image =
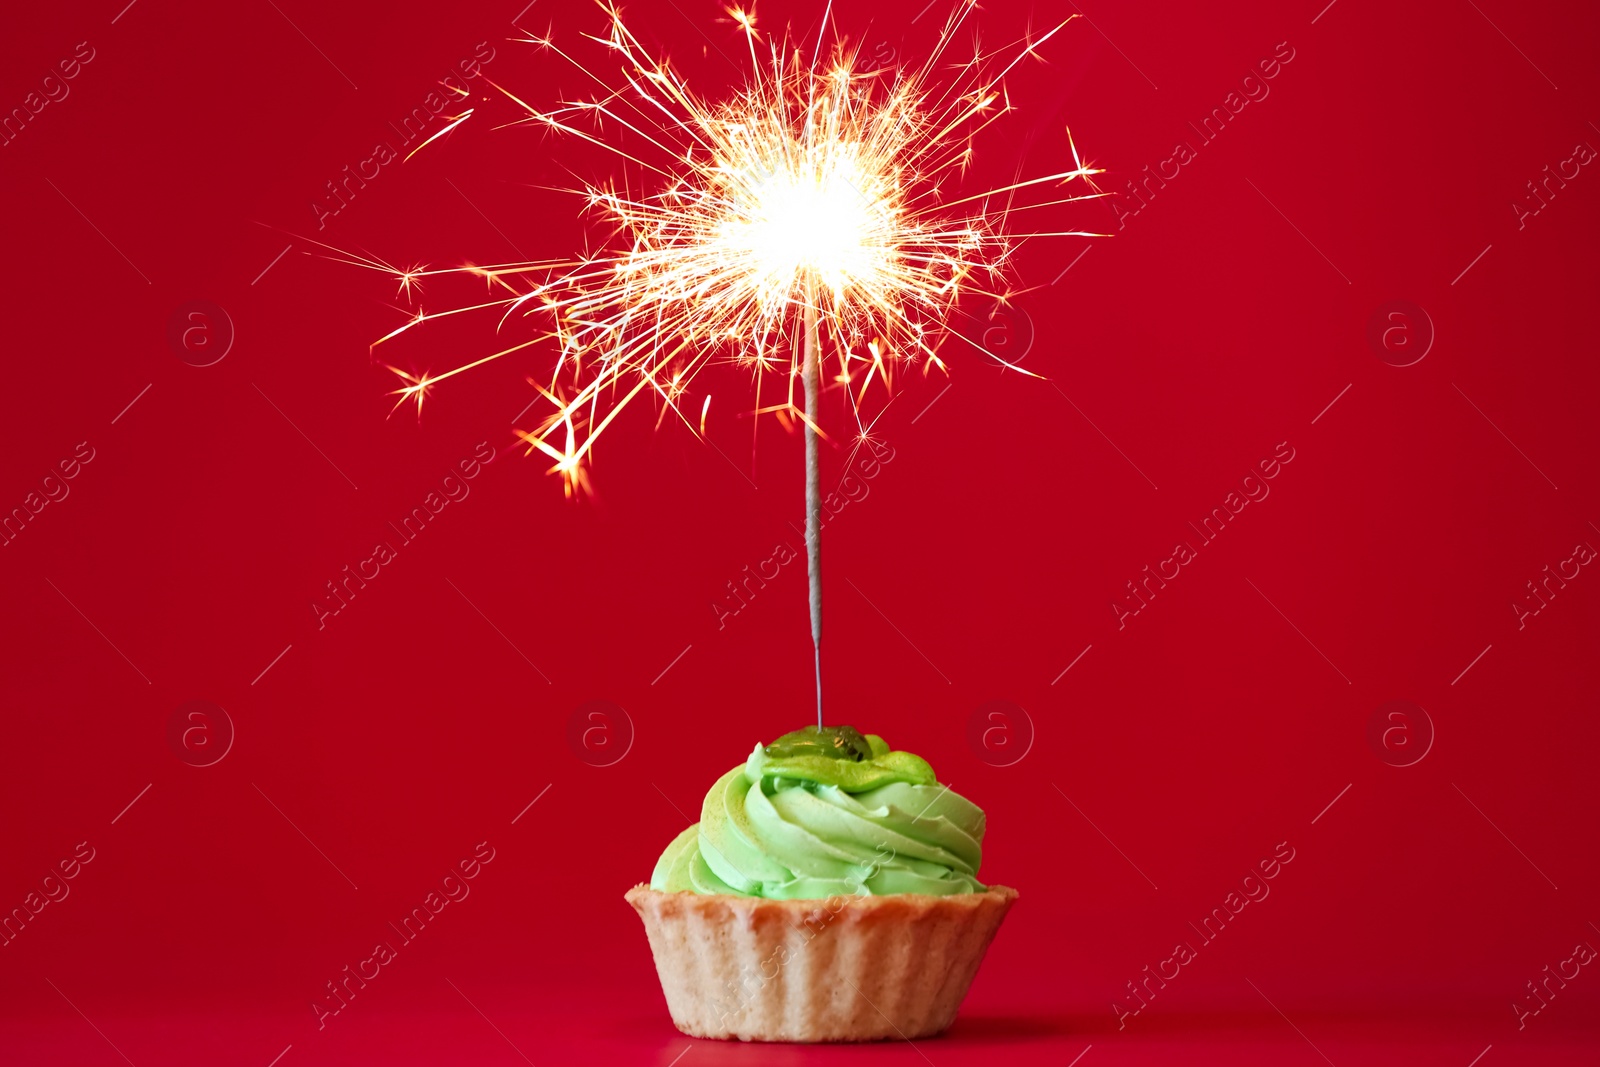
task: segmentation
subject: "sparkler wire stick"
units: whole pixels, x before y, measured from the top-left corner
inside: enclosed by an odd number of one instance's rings
[[[806,509],[805,541],[808,561],[809,603],[816,676],[818,729],[823,727],[823,697],[820,646],[822,631],[822,602],[820,550],[821,500],[818,432],[820,363],[818,317],[813,286],[807,285],[804,314],[802,374],[805,400],[805,487]]]
[[[996,50],[973,46],[972,57],[952,62],[949,52],[979,8],[978,0],[951,0],[952,11],[924,63],[872,64],[833,27],[829,6],[809,58],[784,34],[759,33],[752,11],[727,9],[749,46],[750,75],[719,100],[699,94],[667,61],[654,59],[626,25],[614,0],[598,0],[608,28],[585,38],[605,51],[616,72],[586,65],[545,34],[527,42],[573,66],[601,90],[541,109],[496,86],[523,114],[515,123],[578,139],[613,156],[621,176],[586,182],[576,191],[608,232],[578,257],[481,266],[399,270],[365,256],[343,255],[347,261],[391,274],[416,311],[377,342],[385,345],[437,318],[494,310],[519,334],[499,350],[437,373],[385,365],[401,379],[396,398],[421,405],[433,386],[475,367],[552,342],[560,354],[543,382],[529,379],[546,403],[534,429],[516,431],[530,451],[548,456],[570,495],[587,493],[596,443],[628,404],[641,397],[703,438],[711,399],[700,372],[720,363],[756,373],[756,416],[776,413],[787,428],[799,416],[805,440],[805,537],[819,727],[823,724],[820,445],[822,376],[838,387],[856,446],[871,441],[870,390],[890,396],[900,367],[948,373],[939,346],[952,339],[1000,366],[1037,378],[951,326],[958,304],[978,298],[1003,306],[1014,296],[1012,258],[1033,237],[1104,236],[1085,230],[1011,226],[1015,214],[1104,197],[1067,132],[1070,166],[974,193],[963,188],[977,136],[1014,109],[1002,79],[1075,18]],[[492,290],[487,299],[425,314],[415,296],[424,281],[449,274],[479,278]],[[761,407],[761,382],[769,374],[785,381],[782,402]],[[1037,198],[1026,191],[1074,182],[1086,191]],[[1011,53],[996,75],[986,73],[990,59]],[[525,332],[521,322],[532,315],[545,323]],[[699,399],[698,431],[688,415]]]

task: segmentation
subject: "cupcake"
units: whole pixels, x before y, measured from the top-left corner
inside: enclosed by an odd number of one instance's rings
[[[747,760],[718,779],[705,798],[700,822],[681,832],[660,855],[649,884],[635,887],[625,896],[643,919],[671,1017],[681,1031],[698,1037],[801,1042],[913,1039],[941,1033],[951,1024],[990,942],[1017,894],[1010,889],[977,881],[985,819],[980,808],[938,783],[930,764],[912,753],[892,750],[881,738],[844,726],[795,731],[753,751]]]

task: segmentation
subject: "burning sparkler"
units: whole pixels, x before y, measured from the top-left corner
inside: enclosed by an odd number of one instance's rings
[[[395,273],[406,291],[430,275],[468,271],[484,278],[496,296],[476,306],[414,316],[378,344],[441,316],[488,310],[549,323],[498,352],[437,375],[391,369],[404,381],[396,395],[420,405],[434,385],[467,370],[552,340],[559,351],[554,372],[536,386],[549,407],[535,430],[518,432],[530,450],[550,456],[570,495],[588,486],[588,463],[598,440],[629,401],[646,394],[700,435],[711,399],[706,392],[696,424],[691,389],[712,362],[733,363],[755,374],[757,412],[804,425],[809,596],[821,726],[820,401],[825,363],[846,397],[858,444],[871,432],[865,401],[874,383],[888,396],[899,365],[946,369],[937,350],[952,337],[1007,366],[1013,366],[948,326],[962,297],[1007,301],[1006,267],[1020,240],[1035,236],[1097,236],[1086,232],[1016,233],[1005,226],[1012,212],[1101,196],[1067,135],[1071,168],[968,195],[950,191],[971,157],[973,137],[1012,108],[1000,80],[1068,23],[1003,50],[952,64],[949,53],[976,0],[961,0],[921,68],[865,67],[860,53],[839,39],[825,49],[831,7],[809,55],[787,38],[767,39],[746,11],[729,9],[749,49],[750,80],[724,102],[698,95],[667,63],[652,59],[612,6],[603,4],[608,32],[589,39],[604,48],[619,76],[609,81],[545,36],[528,40],[571,64],[599,86],[593,97],[539,109],[498,88],[526,112],[520,121],[592,143],[617,155],[625,177],[580,189],[591,211],[613,224],[614,239],[581,259]],[[1089,192],[1018,203],[1019,192],[1076,181]],[[762,386],[768,376],[779,378],[782,397],[763,407]],[[1002,69],[990,77],[986,68],[1009,52]]]

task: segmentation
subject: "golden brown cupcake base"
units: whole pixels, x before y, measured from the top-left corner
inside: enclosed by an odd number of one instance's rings
[[[671,1016],[678,1029],[692,1036],[762,1041],[833,1042],[923,1038],[943,1032],[953,1021],[988,946],[1018,893],[998,885],[980,893],[937,896],[906,894],[788,901],[683,892],[665,893],[640,884],[625,895],[643,919]]]

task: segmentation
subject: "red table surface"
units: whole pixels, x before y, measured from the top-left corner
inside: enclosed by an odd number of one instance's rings
[[[886,457],[825,531],[829,713],[918,753],[989,815],[982,876],[1022,891],[952,1032],[936,1040],[847,1048],[756,1047],[692,1041],[670,1027],[639,922],[622,900],[728,766],[811,715],[811,655],[799,566],[731,601],[727,587],[799,539],[801,442],[769,419],[752,424],[740,379],[722,371],[705,443],[641,407],[619,422],[598,457],[594,499],[571,501],[511,434],[551,353],[504,361],[439,388],[421,416],[391,411],[389,362],[435,372],[496,344],[492,321],[462,321],[369,359],[368,344],[406,319],[390,279],[321,257],[315,240],[409,266],[567,256],[593,235],[560,187],[606,166],[596,153],[523,127],[489,80],[541,105],[588,88],[520,38],[548,29],[580,51],[604,19],[592,5],[114,1],[12,10],[0,39],[6,384],[0,391],[0,515],[26,510],[0,543],[5,744],[0,750],[0,914],[34,908],[0,946],[0,1062],[26,1064],[743,1062],[1393,1064],[1595,1063],[1600,974],[1570,961],[1600,945],[1595,775],[1600,580],[1584,562],[1600,544],[1594,324],[1600,14],[1575,2],[989,3],[974,17],[987,47],[1083,14],[1008,79],[1014,112],[980,138],[967,183],[978,189],[1068,163],[1066,127],[1113,197],[1050,217],[1112,238],[1027,241],[1014,310],[971,306],[1035,379],[951,351],[951,379],[907,374],[878,427]],[[638,36],[713,97],[738,80],[738,31],[717,2],[631,5]],[[477,63],[473,120],[332,202],[327,194],[463,63]],[[459,899],[320,1030],[314,1000],[476,850],[493,853]],[[923,53],[942,5],[834,5],[841,31],[881,63]],[[337,603],[327,589],[475,455],[474,477],[376,577]],[[181,341],[191,301],[232,321],[232,346],[208,367]],[[1130,988],[1182,942],[1200,947],[1136,1015]],[[598,699],[621,759],[604,766],[572,718]],[[814,31],[821,3],[761,3],[757,26]],[[422,292],[429,311],[481,292],[442,280]],[[1195,926],[1231,899],[1238,914],[1203,945]],[[997,700],[1009,733],[983,742]],[[1245,879],[1289,851],[1270,883]],[[1215,538],[1197,527],[1230,507]]]

